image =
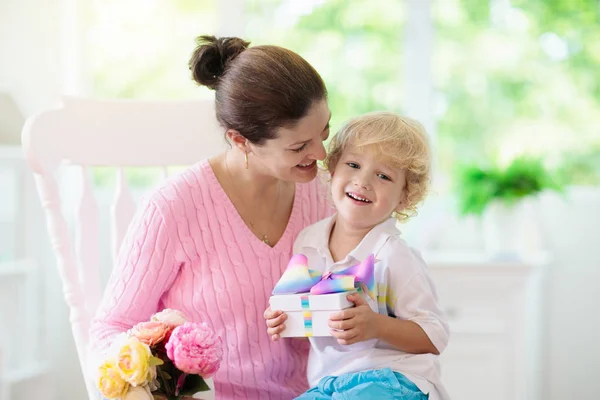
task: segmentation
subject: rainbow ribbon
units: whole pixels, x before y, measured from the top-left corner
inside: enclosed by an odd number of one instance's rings
[[[273,290],[273,295],[288,294],[296,294],[309,292],[314,295],[336,293],[344,292],[353,290],[357,288],[361,288],[373,298],[375,285],[374,274],[374,267],[375,259],[373,253],[360,263],[340,271],[321,275],[319,271],[309,269],[307,257],[302,254],[295,254],[290,260],[284,273]]]
[[[303,315],[305,334],[306,337],[313,337],[312,322],[312,313],[310,309],[309,298],[308,294],[301,296],[301,304],[303,312]]]

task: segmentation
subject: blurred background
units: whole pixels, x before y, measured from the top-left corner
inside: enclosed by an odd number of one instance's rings
[[[524,328],[524,340],[514,327],[503,328],[508,334],[490,354],[453,351],[452,359],[469,360],[469,369],[509,378],[527,362],[527,381],[535,380],[536,399],[600,398],[600,347],[595,334],[600,331],[600,63],[600,0],[56,0],[0,0],[0,399],[85,399],[58,275],[33,181],[20,150],[20,132],[26,117],[57,104],[62,94],[107,98],[148,99],[212,98],[213,93],[192,83],[187,62],[199,34],[242,36],[254,44],[278,44],[300,53],[319,71],[328,86],[333,132],[348,118],[370,111],[384,109],[418,118],[428,131],[434,151],[434,186],[419,215],[402,228],[408,242],[424,252],[442,286],[441,301],[454,295],[443,286],[459,274],[473,274],[456,266],[500,270],[503,261],[524,266],[523,302],[513,304],[517,313],[527,309],[522,320],[536,320],[534,328]],[[107,213],[116,177],[111,168],[97,168],[93,175],[102,213]],[[128,181],[138,194],[152,187],[160,177],[160,171],[129,169]],[[453,369],[451,387],[458,393],[469,393],[469,373]],[[516,220],[504,231],[488,232],[500,220]],[[501,303],[502,297],[490,299],[483,289],[480,297],[464,301]],[[491,211],[502,201],[510,203],[509,215]],[[473,332],[467,330],[456,337],[471,344]],[[66,210],[77,189],[65,191]],[[501,399],[525,399],[511,390]],[[492,378],[484,388],[500,394]],[[519,237],[519,244],[503,244],[507,238]],[[109,274],[109,259],[106,255],[104,277]],[[69,183],[70,171],[65,171],[64,182]],[[529,289],[534,276],[537,287]]]

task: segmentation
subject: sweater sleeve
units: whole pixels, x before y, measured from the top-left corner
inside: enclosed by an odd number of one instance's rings
[[[176,263],[174,244],[177,234],[176,230],[169,231],[159,209],[150,198],[140,205],[121,246],[117,260],[97,312],[91,323],[90,332],[90,352],[97,354],[108,348],[114,336],[127,330],[139,322],[147,320],[157,311],[162,296],[173,284],[180,266]]]

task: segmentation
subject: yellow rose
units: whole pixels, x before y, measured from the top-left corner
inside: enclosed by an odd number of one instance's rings
[[[152,356],[149,346],[140,342],[136,337],[129,337],[122,346],[117,357],[117,366],[123,379],[133,386],[137,386],[146,383],[151,374],[150,367],[151,369],[150,361]]]
[[[116,366],[114,360],[108,360],[99,366],[98,371],[98,375],[96,383],[98,389],[105,398],[112,399],[116,399],[125,395],[129,388],[129,384],[122,378],[119,370]]]

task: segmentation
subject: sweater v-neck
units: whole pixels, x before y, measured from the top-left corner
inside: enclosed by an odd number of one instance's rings
[[[296,224],[299,217],[300,207],[299,200],[302,196],[302,185],[295,184],[294,198],[291,212],[284,231],[277,243],[272,247],[262,241],[250,228],[243,219],[230,198],[224,190],[208,160],[203,160],[201,167],[206,170],[206,175],[210,180],[211,187],[214,191],[213,193],[218,196],[229,215],[233,216],[233,220],[241,233],[253,244],[255,249],[262,252],[289,252],[289,243],[296,239],[290,237],[293,233],[293,228]]]

